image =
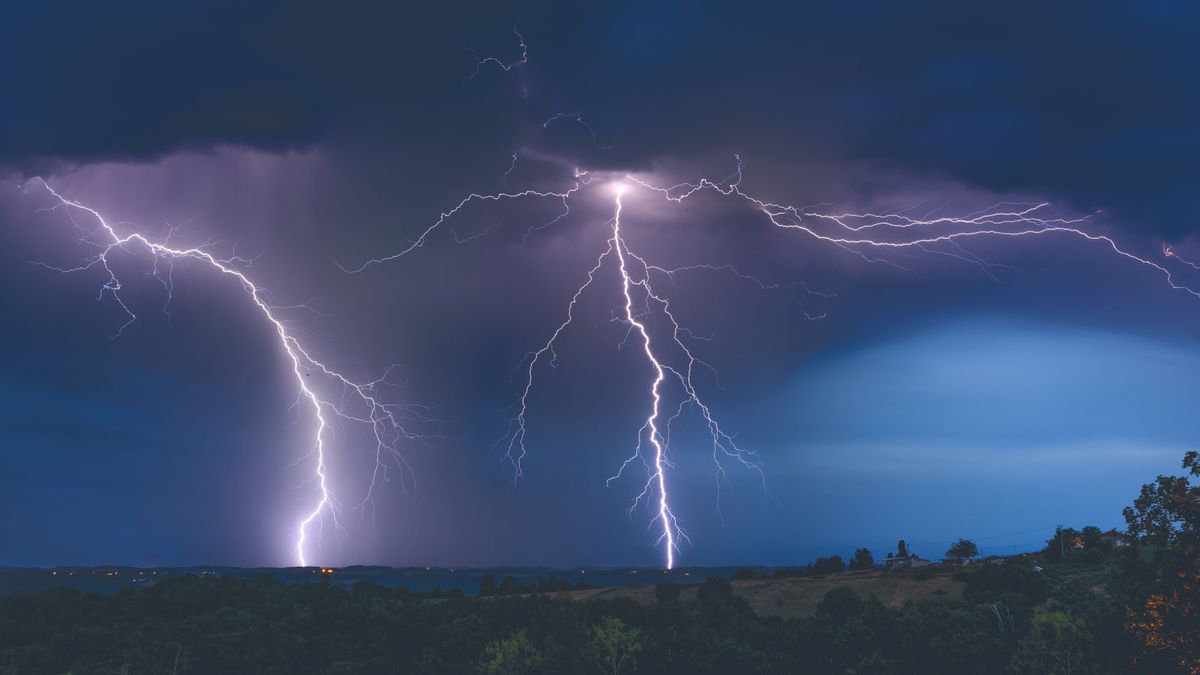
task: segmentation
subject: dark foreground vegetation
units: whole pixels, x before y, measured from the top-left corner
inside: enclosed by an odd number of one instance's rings
[[[66,590],[0,598],[0,674],[84,673],[246,673],[502,673],[509,674],[624,673],[679,674],[806,673],[832,674],[1139,673],[1158,675],[1200,674],[1200,488],[1185,477],[1166,476],[1147,486],[1125,515],[1134,544],[1114,549],[1091,529],[1058,531],[1040,556],[1020,556],[990,563],[886,573],[908,578],[952,574],[965,583],[961,597],[930,597],[893,608],[836,583],[809,617],[785,619],[754,611],[726,579],[713,577],[685,595],[677,584],[661,583],[647,602],[630,598],[577,600],[564,597],[583,592],[556,581],[530,589],[489,585],[482,597],[468,597],[458,591],[414,593],[361,581],[349,590],[328,584],[287,584],[265,575],[245,580],[196,576],[169,580],[144,590],[105,595]],[[1196,454],[1188,453],[1183,466],[1193,477],[1200,476]],[[793,583],[788,579],[739,583]]]

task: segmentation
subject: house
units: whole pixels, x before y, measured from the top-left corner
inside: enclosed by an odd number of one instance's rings
[[[933,564],[931,561],[921,558],[915,554],[910,554],[906,556],[889,557],[885,561],[886,568],[890,570],[897,569],[916,569],[926,567]]]
[[[1114,529],[1112,529],[1101,534],[1101,540],[1108,544],[1115,549],[1124,548],[1130,545],[1129,536]]]

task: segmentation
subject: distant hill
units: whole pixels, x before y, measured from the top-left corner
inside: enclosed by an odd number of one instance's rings
[[[600,587],[618,587],[652,585],[662,581],[671,581],[682,584],[694,583],[710,576],[730,577],[739,567],[682,568],[669,571],[652,568],[562,568],[540,567],[446,568],[440,567],[398,568],[379,566],[353,566],[333,569],[332,573],[323,573],[320,568],[250,568],[219,566],[155,567],[110,566],[78,567],[62,566],[53,568],[28,568],[0,567],[0,594],[20,594],[46,591],[61,587],[104,593],[115,593],[126,588],[145,588],[163,579],[191,574],[243,578],[258,574],[265,574],[289,583],[325,582],[349,586],[362,579],[390,587],[402,587],[417,592],[458,589],[468,594],[477,594],[481,577],[488,573],[499,579],[510,575],[520,584],[535,584],[540,579],[553,577],[573,582],[584,581]]]

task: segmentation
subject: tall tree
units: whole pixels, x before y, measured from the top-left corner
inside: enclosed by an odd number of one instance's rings
[[[905,541],[906,540],[900,539],[898,543],[897,550],[897,557],[905,558],[909,555]]]
[[[529,640],[524,631],[519,631],[508,638],[492,642],[485,646],[481,667],[482,671],[491,675],[524,675],[536,669],[542,661],[542,655]]]
[[[1143,649],[1137,661],[1144,672],[1200,674],[1200,485],[1192,485],[1188,476],[1160,476],[1152,483],[1143,485],[1139,497],[1123,511],[1130,535],[1135,538],[1135,555],[1126,559],[1132,569],[1150,553],[1149,578],[1129,601],[1127,628],[1135,637]],[[1193,477],[1200,477],[1200,455],[1193,450],[1185,455],[1182,467]]]
[[[491,596],[497,594],[497,584],[495,576],[489,573],[482,576],[480,580],[480,585],[479,596]]]
[[[1040,612],[1034,616],[1029,634],[1020,642],[1009,666],[1009,673],[1025,675],[1076,675],[1094,672],[1093,640],[1082,620],[1060,611]]]
[[[1042,552],[1046,559],[1052,562],[1059,562],[1066,558],[1071,552],[1083,547],[1083,539],[1081,533],[1073,528],[1058,526],[1056,530],[1054,536],[1050,538]]]
[[[1083,545],[1086,550],[1099,550],[1104,551],[1112,548],[1103,538],[1103,533],[1098,526],[1089,525],[1082,528],[1080,533]]]
[[[970,540],[964,538],[960,538],[946,551],[946,557],[961,563],[966,560],[976,557],[978,554],[978,548],[976,544]]]
[[[875,562],[870,550],[866,548],[858,548],[855,552],[849,566],[849,570],[869,570],[874,568]]]
[[[607,675],[620,675],[633,672],[637,667],[636,655],[642,649],[639,640],[640,631],[627,625],[619,619],[612,617],[605,617],[591,632],[591,652],[601,672]]]

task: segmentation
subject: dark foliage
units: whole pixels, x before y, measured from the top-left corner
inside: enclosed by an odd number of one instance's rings
[[[875,568],[875,561],[869,549],[865,548],[858,548],[855,552],[849,566],[849,570],[869,570]]]
[[[662,582],[656,585],[655,591],[656,601],[663,603],[668,603],[678,601],[681,595],[681,589],[679,585],[672,582]]]
[[[819,575],[843,572],[846,568],[845,563],[841,557],[837,555],[824,558],[819,558],[810,566],[810,573]]]
[[[1126,610],[1127,616],[1126,629],[1135,636],[1140,648],[1136,662],[1143,672],[1200,674],[1200,484],[1193,484],[1190,479],[1200,477],[1200,454],[1192,450],[1185,455],[1182,465],[1188,476],[1159,476],[1155,482],[1144,485],[1138,498],[1123,512],[1129,531],[1135,539],[1134,551],[1126,556],[1126,577],[1133,592]]]
[[[749,580],[765,578],[767,575],[753,568],[747,567],[743,567],[736,571],[732,576],[732,580]]]
[[[266,575],[243,580],[210,576],[175,577],[143,590],[104,595],[62,589],[48,593],[0,597],[0,675],[125,674],[263,674],[502,673],[535,675],[585,673],[721,674],[800,673],[827,675],[1062,673],[1173,675],[1198,672],[1200,490],[1185,477],[1158,477],[1125,513],[1136,542],[1132,550],[1109,552],[1094,528],[1060,529],[1050,543],[1063,560],[1051,564],[1027,555],[961,569],[956,577],[966,583],[962,599],[921,600],[894,609],[841,585],[826,593],[812,618],[782,618],[756,614],[725,578],[711,577],[695,588],[695,600],[669,581],[655,587],[655,604],[625,599],[569,600],[549,595],[576,586],[552,577],[532,586],[488,576],[481,578],[482,597],[471,598],[456,590],[418,593],[362,581],[348,589],[325,583],[289,585]],[[776,577],[834,573],[845,567],[837,556],[817,560],[810,569],[776,569]],[[1197,456],[1189,453],[1183,468],[1200,476]]]
[[[759,673],[938,672],[1002,673],[1012,645],[986,609],[955,601],[918,603],[896,611],[841,587],[827,594],[815,618],[787,620],[757,616],[724,579],[712,577],[697,589],[699,602],[671,600],[645,605],[626,600],[569,601],[542,596],[469,598],[394,590],[372,584],[357,584],[351,591],[326,584],[288,585],[265,576],[248,580],[190,577],[171,580],[138,592],[104,595],[68,591],[0,598],[0,672],[9,675],[81,673],[298,673],[464,673],[489,672],[562,673],[597,672],[599,655],[636,654],[637,673]]]
[[[975,543],[967,539],[959,539],[946,551],[946,558],[962,563],[961,562],[978,556],[978,548]]]

